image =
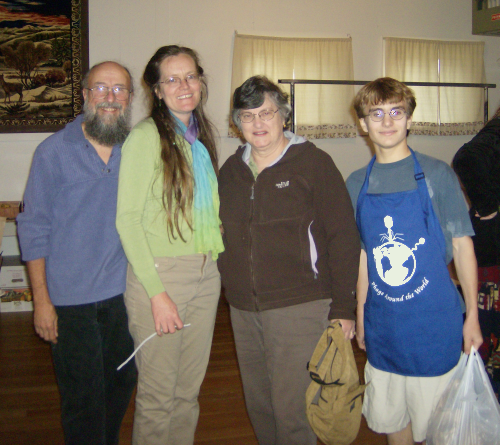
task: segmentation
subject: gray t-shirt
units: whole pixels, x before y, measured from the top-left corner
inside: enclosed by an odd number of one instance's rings
[[[416,156],[424,173],[430,197],[444,234],[446,242],[446,262],[449,263],[453,257],[452,238],[457,238],[465,236],[473,236],[474,232],[470,220],[466,203],[457,178],[452,169],[445,163],[432,157],[416,152]],[[411,190],[418,188],[414,176],[414,163],[412,155],[397,162],[385,164],[375,162],[369,180],[368,193],[392,193]],[[355,212],[357,205],[358,196],[364,182],[367,168],[365,167],[354,172],[348,177],[346,184]]]

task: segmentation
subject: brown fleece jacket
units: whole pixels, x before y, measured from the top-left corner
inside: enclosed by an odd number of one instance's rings
[[[255,181],[251,170],[242,158],[244,147],[240,147],[226,162],[221,169],[219,178],[220,214],[224,229],[225,252],[220,255],[218,263],[227,299],[231,305],[240,310],[257,311],[285,307],[320,299],[332,299],[329,319],[355,319],[355,290],[359,263],[360,243],[351,202],[342,178],[330,156],[309,141],[291,146],[279,162],[263,170]],[[311,250],[317,252],[317,261],[313,265]]]

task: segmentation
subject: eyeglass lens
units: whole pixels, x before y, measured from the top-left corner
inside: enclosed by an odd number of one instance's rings
[[[369,114],[370,117],[372,121],[379,122],[383,120],[386,114],[383,110],[378,109],[376,110],[372,110]],[[400,108],[395,108],[390,110],[387,114],[394,120],[398,120],[402,119],[405,114],[406,114],[404,110]]]
[[[240,120],[244,123],[249,123],[253,121],[256,115],[257,116],[258,115],[260,119],[264,121],[268,121],[272,119],[277,112],[278,110],[275,111],[271,110],[263,110],[258,113],[258,114],[247,112],[242,113],[238,116],[240,116]]]
[[[110,90],[114,95],[117,100],[126,100],[130,93],[128,89],[120,87],[111,87],[111,88],[104,86],[97,86],[91,89],[95,97],[99,99],[106,97],[109,93]]]
[[[182,83],[184,79],[188,84],[192,85],[197,84],[200,80],[200,76],[196,74],[192,74],[188,75],[183,79],[174,76],[170,77],[167,80],[159,82],[169,85],[178,86],[180,86]]]

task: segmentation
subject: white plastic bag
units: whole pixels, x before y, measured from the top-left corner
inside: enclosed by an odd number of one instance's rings
[[[447,387],[443,393],[431,417],[427,433],[427,445],[500,445],[500,406],[496,398],[482,361],[476,350],[472,347],[470,356],[463,354],[455,371]]]

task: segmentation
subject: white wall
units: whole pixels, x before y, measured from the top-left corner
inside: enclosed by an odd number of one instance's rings
[[[196,49],[199,53],[209,81],[208,112],[221,134],[221,164],[236,148],[238,141],[224,137],[227,132],[228,109],[230,94],[231,57],[234,31],[244,34],[308,37],[343,37],[350,35],[353,41],[355,80],[369,80],[382,76],[382,36],[458,40],[482,40],[486,42],[485,53],[486,77],[488,83],[496,83],[498,88],[490,90],[490,115],[500,104],[500,38],[473,36],[471,32],[471,0],[309,0],[168,0],[89,0],[90,20],[90,65],[108,59],[120,61],[130,68],[138,86],[145,64],[159,46],[178,43]],[[33,151],[48,134],[1,134],[0,139],[0,200],[21,200]],[[352,139],[331,139],[316,141],[317,145],[330,153],[344,176],[369,162],[370,152],[365,136]],[[470,136],[433,137],[423,136],[410,136],[409,143],[414,148],[449,162],[457,150]],[[146,113],[143,91],[138,87],[134,102],[133,122],[138,122]]]

